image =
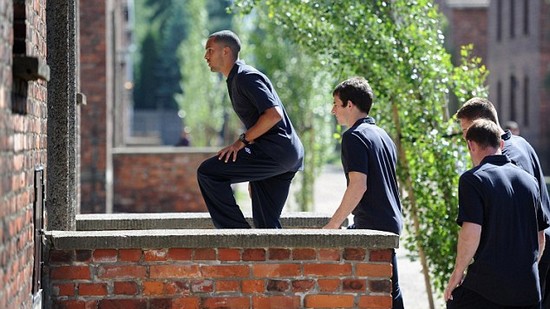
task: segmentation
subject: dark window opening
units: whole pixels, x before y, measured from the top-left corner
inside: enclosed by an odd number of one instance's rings
[[[514,0],[510,0],[510,38],[514,38],[515,36],[515,2]]]
[[[510,120],[512,120],[516,121],[517,119],[516,98],[517,82],[515,76],[510,76]]]
[[[26,52],[26,8],[25,1],[18,0],[13,2],[13,47],[12,51],[14,62],[16,62],[15,58],[25,56]],[[23,115],[27,114],[27,96],[28,82],[20,77],[13,75],[12,100],[12,113],[23,114]]]
[[[528,76],[525,76],[524,79],[523,99],[524,103],[523,107],[524,107],[523,123],[527,128],[529,125],[529,121],[530,117],[529,113],[530,109],[529,94],[529,90],[530,84],[529,86],[530,81]]]
[[[497,98],[495,106],[496,104],[497,113],[500,115],[502,115],[502,104],[503,106],[502,99],[502,85],[500,80],[498,81],[497,82]]]
[[[529,6],[530,0],[524,0],[523,2],[524,9],[523,14],[524,12],[523,19],[523,32],[525,36],[529,35]]]
[[[502,0],[497,0],[496,5],[497,6],[496,11],[497,16],[496,21],[496,34],[497,42],[499,42],[501,41],[502,33]]]

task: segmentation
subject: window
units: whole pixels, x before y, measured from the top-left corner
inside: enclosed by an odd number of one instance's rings
[[[16,58],[26,55],[26,7],[24,1],[14,1],[13,6],[13,46],[12,51],[15,66]],[[12,112],[19,114],[27,114],[27,94],[28,82],[25,80],[13,75],[12,98]]]
[[[502,113],[502,104],[503,106],[502,97],[502,84],[500,80],[498,81],[497,82],[497,98],[495,106],[496,105],[497,112],[500,116]]]
[[[530,81],[528,76],[524,76],[523,100],[523,109],[524,107],[523,116],[523,123],[525,127],[529,126],[529,118],[530,120],[529,110],[530,104],[529,99],[529,90],[530,84],[529,86]]]
[[[510,0],[510,38],[514,38],[515,36],[515,0]]]
[[[512,120],[517,121],[516,99],[517,82],[515,76],[513,75],[511,76],[510,77],[510,115],[509,119]]]
[[[502,0],[497,0],[496,3],[497,8],[496,9],[497,18],[496,19],[496,36],[497,42],[500,42],[501,41],[502,33]]]
[[[523,34],[527,36],[529,35],[529,6],[530,0],[524,0],[523,3],[524,8],[523,13]]]

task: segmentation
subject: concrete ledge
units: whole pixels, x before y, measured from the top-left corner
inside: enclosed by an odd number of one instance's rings
[[[116,214],[82,214],[76,216],[76,230],[81,231],[123,230],[164,229],[214,229],[209,213],[118,213]],[[281,216],[281,223],[284,228],[320,228],[326,224],[330,218],[329,214],[301,212],[296,213],[286,213]],[[245,214],[252,227],[252,218]],[[346,221],[343,225],[348,225]]]
[[[348,230],[344,229],[336,230],[312,229],[191,229],[164,230],[137,230],[115,231],[46,231],[46,238],[52,248],[59,250],[93,249],[100,248],[114,249],[135,248],[228,248],[237,247],[242,248],[275,247],[302,247],[337,248],[358,247],[374,249],[398,248],[399,238],[396,234],[371,230]]]

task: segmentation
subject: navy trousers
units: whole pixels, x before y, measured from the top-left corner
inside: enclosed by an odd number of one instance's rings
[[[546,243],[545,249],[541,258],[538,264],[539,276],[541,289],[542,301],[542,308],[546,309],[550,309],[550,237],[547,235],[545,235]]]
[[[494,303],[488,300],[479,294],[473,291],[462,286],[458,286],[458,287],[454,289],[452,293],[453,299],[447,302],[447,309],[541,309],[541,303],[529,306],[505,306]]]
[[[215,156],[204,161],[198,169],[197,174],[200,189],[213,222],[216,228],[251,228],[237,204],[230,184],[248,181],[251,189],[252,209],[255,228],[281,228],[280,216],[288,195],[291,182],[296,172],[290,171],[276,162],[269,156],[252,144],[240,150],[237,155],[237,159],[234,163],[231,158],[227,163]]]

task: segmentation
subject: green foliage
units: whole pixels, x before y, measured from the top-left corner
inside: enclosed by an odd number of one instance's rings
[[[204,60],[204,47],[205,39],[208,35],[207,28],[207,13],[205,0],[188,0],[186,4],[187,27],[189,34],[179,49],[179,53],[182,64],[181,68],[183,94],[175,97],[180,107],[180,111],[184,116],[183,121],[191,130],[193,146],[212,146],[219,145],[219,134],[224,123],[224,104],[230,106],[225,95],[226,89],[224,78],[219,74],[215,74],[210,71]]]
[[[486,91],[483,85],[486,74],[485,68],[480,68],[478,60],[470,59],[468,50],[464,49],[462,64],[455,68],[444,45],[440,15],[429,0],[345,0],[337,1],[321,0],[313,1],[271,0],[265,3],[271,21],[285,31],[283,36],[301,45],[311,56],[322,54],[329,58],[328,67],[338,75],[361,75],[368,79],[377,97],[371,113],[382,127],[388,131],[398,146],[399,154],[398,174],[403,200],[406,227],[409,232],[405,244],[409,249],[425,254],[434,286],[442,292],[453,268],[456,249],[457,226],[455,222],[457,211],[457,186],[459,174],[467,167],[468,157],[461,140],[453,132],[457,131],[457,126],[448,112],[448,104],[453,96],[462,102],[471,95],[484,95]],[[255,0],[237,0],[232,8],[247,13],[260,2]]]
[[[332,133],[332,117],[330,113],[331,103],[330,90],[335,81],[321,65],[319,57],[314,57],[303,52],[300,47],[286,39],[283,31],[273,23],[269,23],[265,11],[257,10],[254,15],[255,24],[249,35],[247,49],[251,49],[255,66],[270,77],[300,137],[305,149],[305,170],[297,175],[301,188],[296,196],[296,204],[300,207],[300,211],[312,210],[314,193],[313,189],[315,179],[330,153],[333,144]]]
[[[136,5],[136,31],[138,43],[138,55],[136,59],[136,85],[134,89],[134,102],[137,109],[177,109],[177,105],[174,99],[175,94],[182,92],[179,83],[180,79],[179,62],[176,51],[186,35],[183,16],[183,2],[170,0],[137,0]]]

